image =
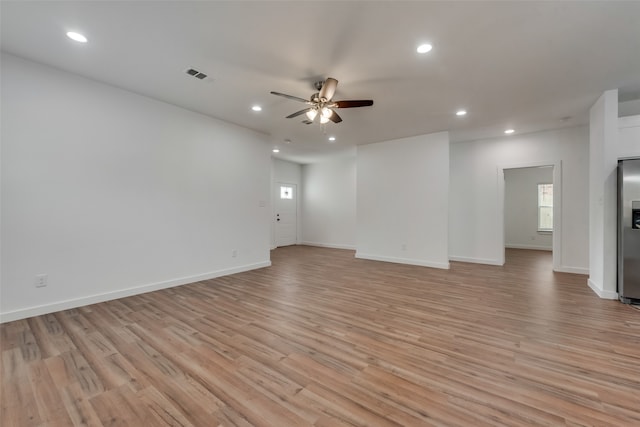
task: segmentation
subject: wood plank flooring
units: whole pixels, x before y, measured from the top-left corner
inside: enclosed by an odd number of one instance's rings
[[[351,251],[295,246],[272,251],[272,267],[0,325],[2,350],[1,426],[15,426],[564,426],[640,426],[640,310],[614,301],[601,300],[586,286],[586,276],[552,273],[549,252],[508,250],[506,267],[453,263],[449,271],[355,259]]]

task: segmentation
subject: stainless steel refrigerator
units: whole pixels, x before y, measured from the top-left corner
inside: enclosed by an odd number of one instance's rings
[[[621,160],[618,164],[618,286],[618,293],[621,301],[627,303],[640,302],[640,157],[639,159]]]

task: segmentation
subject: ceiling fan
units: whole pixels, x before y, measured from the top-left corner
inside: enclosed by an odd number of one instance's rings
[[[293,118],[305,114],[308,119],[303,122],[310,125],[318,116],[322,125],[329,122],[340,123],[342,119],[334,109],[339,108],[350,108],[370,106],[373,105],[373,100],[352,100],[332,101],[338,82],[336,79],[330,77],[323,81],[316,82],[314,86],[319,92],[312,94],[309,100],[294,96],[272,91],[270,93],[274,95],[280,96],[307,104],[309,107],[288,115],[286,118]]]

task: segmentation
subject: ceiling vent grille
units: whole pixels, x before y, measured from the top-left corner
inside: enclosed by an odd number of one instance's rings
[[[207,76],[207,75],[195,69],[191,68],[185,71],[189,75],[201,80],[205,79]]]

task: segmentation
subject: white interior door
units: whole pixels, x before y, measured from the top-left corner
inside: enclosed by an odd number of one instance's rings
[[[275,242],[277,247],[297,244],[297,188],[295,184],[281,183],[277,183],[276,188],[275,201]]]

